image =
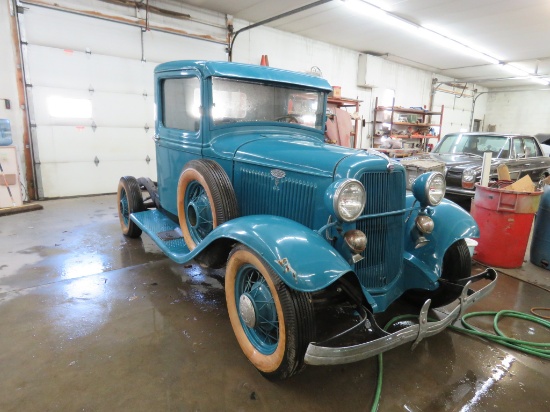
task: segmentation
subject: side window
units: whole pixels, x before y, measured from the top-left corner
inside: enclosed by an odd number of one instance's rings
[[[165,79],[162,83],[162,121],[165,127],[189,131],[198,131],[200,123],[200,80],[196,77]]]
[[[523,139],[524,141],[526,157],[534,157],[542,155],[540,154],[542,153],[538,153],[536,143],[535,145],[534,139],[527,137]]]
[[[514,138],[514,154],[516,158],[521,158],[525,157],[525,151],[524,153],[523,143],[521,138]]]

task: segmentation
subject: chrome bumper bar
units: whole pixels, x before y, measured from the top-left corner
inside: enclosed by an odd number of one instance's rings
[[[310,343],[305,354],[305,363],[311,365],[330,365],[350,363],[362,360],[379,354],[408,342],[414,341],[413,348],[423,339],[441,332],[448,326],[463,316],[466,309],[491,292],[496,284],[497,272],[490,268],[475,277],[491,280],[488,284],[476,292],[469,289],[471,282],[467,283],[463,289],[457,305],[446,317],[438,321],[429,322],[427,316],[429,309],[430,299],[424,304],[419,315],[419,323],[408,327],[374,340],[356,345],[343,347],[334,347],[318,346],[314,343]]]

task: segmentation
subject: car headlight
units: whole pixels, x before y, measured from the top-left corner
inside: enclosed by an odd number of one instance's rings
[[[350,222],[356,220],[361,214],[365,206],[366,198],[365,188],[363,186],[357,179],[344,179],[335,182],[328,188],[325,196],[327,208],[335,215],[337,219],[346,222]]]
[[[445,194],[446,188],[445,177],[439,172],[432,172],[428,173],[424,173],[417,178],[413,183],[412,190],[415,197],[420,203],[422,207],[438,205],[442,200]]]
[[[463,171],[462,178],[462,183],[461,181],[462,188],[467,189],[473,189],[476,181],[476,174],[475,170],[467,169]]]

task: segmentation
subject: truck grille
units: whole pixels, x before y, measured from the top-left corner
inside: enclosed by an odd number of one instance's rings
[[[242,216],[257,214],[268,214],[285,217],[291,219],[312,228],[315,205],[316,192],[317,186],[305,180],[296,179],[288,176],[279,180],[274,177],[268,172],[253,170],[248,170],[244,168],[240,170],[241,176],[241,193],[243,199],[248,199],[248,201],[240,202],[241,212]]]
[[[391,216],[364,219],[357,222],[357,228],[365,233],[367,238],[367,248],[363,254],[365,258],[356,264],[355,270],[362,285],[367,288],[381,288],[391,283],[402,271],[404,242],[403,232],[404,228],[404,218],[403,213]],[[365,187],[367,196],[364,214],[369,215],[405,209],[405,176],[401,171],[385,172],[366,172],[359,179]]]

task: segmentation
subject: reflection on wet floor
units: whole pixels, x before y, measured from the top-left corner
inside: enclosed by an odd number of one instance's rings
[[[128,240],[120,235],[114,207],[114,195],[44,202],[44,211],[0,218],[0,319],[1,411],[85,410],[284,411],[361,411],[369,409],[374,395],[377,368],[375,358],[353,364],[327,367],[308,367],[300,374],[285,382],[272,383],[261,377],[244,357],[235,339],[228,320],[225,302],[223,270],[207,271],[196,265],[177,265],[168,260],[147,238]],[[547,385],[550,374],[548,362],[460,333],[446,331],[421,342],[413,352],[405,345],[384,354],[384,383],[380,411],[550,411]],[[527,312],[532,306],[548,306],[548,292],[503,274],[490,298],[471,307],[473,311],[511,309]],[[548,331],[515,319],[504,319],[499,326],[510,336],[549,341]],[[490,320],[481,318],[471,322],[488,330],[492,328]],[[401,301],[392,310],[404,308]]]

